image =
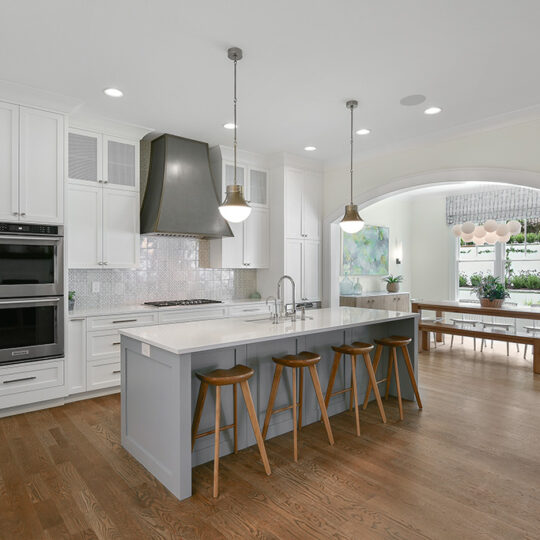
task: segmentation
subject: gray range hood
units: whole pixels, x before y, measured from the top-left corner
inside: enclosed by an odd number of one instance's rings
[[[142,205],[140,223],[142,234],[190,236],[204,238],[216,238],[233,236],[231,229],[218,210],[219,202],[210,169],[208,144],[168,134],[164,134],[151,142],[150,166],[147,185]]]

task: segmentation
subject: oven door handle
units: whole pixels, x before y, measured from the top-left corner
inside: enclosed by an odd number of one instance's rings
[[[16,235],[6,235],[0,234],[0,241],[5,240],[27,240],[38,241],[42,240],[47,241],[59,241],[63,239],[63,237],[59,236],[38,235],[34,236]]]
[[[59,302],[61,298],[57,297],[49,297],[45,298],[34,298],[26,299],[8,300],[4,300],[0,301],[0,305],[22,304],[25,303],[34,303],[55,302]]]

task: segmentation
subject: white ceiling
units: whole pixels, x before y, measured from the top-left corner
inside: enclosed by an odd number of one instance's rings
[[[267,153],[284,151],[327,160],[337,159],[348,154],[348,113],[343,102],[354,97],[361,103],[355,114],[357,127],[371,127],[372,135],[357,138],[357,153],[378,150],[415,138],[424,137],[487,118],[540,104],[540,72],[537,68],[540,49],[540,2],[536,0],[258,0],[40,0],[26,1],[4,0],[0,1],[0,78],[82,99],[84,111],[217,144],[230,144],[232,135],[221,126],[232,118],[232,63],[225,57],[228,46],[243,47],[245,57],[239,64],[239,145],[243,149]],[[426,104],[407,108],[398,104],[403,95],[422,93],[428,97]],[[125,91],[122,99],[107,98],[101,91],[112,85]],[[425,116],[422,112],[427,105],[439,105],[445,110],[438,116]],[[311,144],[319,149],[307,155],[302,149]]]

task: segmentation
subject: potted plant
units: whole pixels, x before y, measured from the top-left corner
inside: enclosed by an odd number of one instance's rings
[[[399,291],[399,285],[403,280],[403,276],[401,275],[396,276],[390,275],[384,278],[383,277],[383,281],[387,283],[386,288],[388,292],[395,293]]]
[[[504,285],[500,280],[500,279],[491,275],[486,275],[481,278],[478,284],[474,286],[471,294],[475,293],[479,299],[482,307],[501,307],[504,301],[509,295],[509,294]]]
[[[72,311],[74,309],[75,301],[75,291],[69,291],[68,294],[68,307],[69,311]]]

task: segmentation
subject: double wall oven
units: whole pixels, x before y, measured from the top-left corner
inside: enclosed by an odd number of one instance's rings
[[[63,356],[64,350],[64,305],[63,230],[62,226],[11,223],[0,223],[0,365]]]

